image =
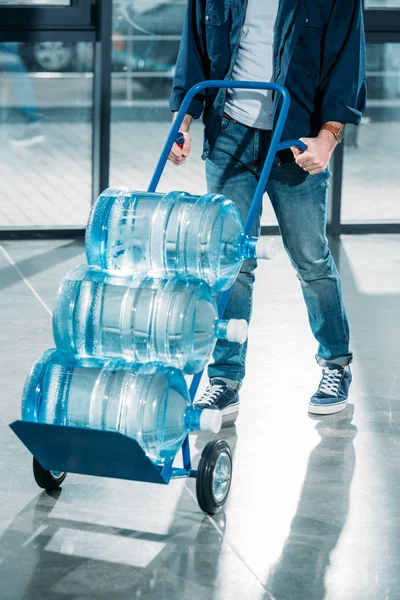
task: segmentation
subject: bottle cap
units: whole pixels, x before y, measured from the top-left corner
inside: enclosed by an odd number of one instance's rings
[[[246,320],[242,319],[229,319],[227,323],[226,339],[231,342],[236,342],[242,344],[247,340],[248,336],[248,324]]]
[[[222,413],[217,409],[203,409],[200,416],[200,430],[205,431],[216,434],[220,431],[222,424]]]
[[[263,236],[258,239],[256,246],[256,254],[257,258],[270,260],[273,259],[276,253],[276,246],[275,239],[268,236]]]

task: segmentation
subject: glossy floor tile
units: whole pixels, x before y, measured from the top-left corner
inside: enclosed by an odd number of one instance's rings
[[[308,398],[318,384],[320,373],[313,359],[316,347],[309,329],[298,281],[281,247],[275,259],[258,268],[247,377],[241,392],[241,412],[236,428],[224,429],[222,435],[231,445],[234,455],[234,477],[226,511],[213,519],[204,516],[197,506],[194,481],[172,481],[168,487],[69,474],[60,492],[51,495],[39,490],[33,480],[30,456],[6,425],[19,416],[22,385],[32,362],[43,349],[52,346],[51,312],[60,279],[70,267],[84,261],[83,244],[69,241],[7,242],[0,246],[1,393],[0,410],[0,600],[144,599],[155,600],[397,600],[400,596],[400,366],[400,238],[396,236],[350,236],[331,244],[342,276],[355,356],[351,401],[345,412],[318,420],[307,415]],[[191,447],[195,465],[209,436],[191,435]]]

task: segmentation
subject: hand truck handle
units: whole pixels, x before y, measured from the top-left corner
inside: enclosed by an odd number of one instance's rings
[[[175,142],[180,148],[182,148],[184,144],[184,135],[183,133],[179,131],[176,137]]]
[[[285,125],[290,105],[290,95],[287,89],[278,84],[266,82],[253,82],[221,80],[212,80],[199,83],[192,87],[187,93],[177,114],[156,167],[148,189],[149,193],[156,190],[164,169],[171,149],[177,138],[181,124],[194,97],[205,89],[228,88],[255,89],[272,90],[282,95],[283,101],[271,143],[269,155],[271,154],[271,161],[267,159],[260,177],[259,185],[248,216],[252,218],[252,223],[267,182],[275,155],[277,151],[295,146],[304,151],[306,148],[305,144],[299,140],[290,140],[287,142],[281,142],[282,133]],[[261,191],[262,184],[264,184],[263,190]],[[252,209],[254,204],[255,213]]]
[[[303,153],[307,148],[307,147],[305,143],[299,140],[287,140],[284,144],[285,148],[291,147],[295,147],[297,146]],[[184,139],[184,134],[180,131],[179,131],[175,140],[175,143],[181,148],[183,147],[185,138]]]

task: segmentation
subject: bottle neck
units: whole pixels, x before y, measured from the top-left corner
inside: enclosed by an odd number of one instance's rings
[[[184,426],[187,432],[196,431],[200,431],[200,421],[202,410],[203,409],[197,408],[196,409],[193,405],[189,405],[185,413],[185,422]]]
[[[227,331],[228,327],[228,320],[218,319],[216,319],[214,327],[214,334],[215,338],[219,339],[226,340],[228,339],[228,335]]]
[[[229,260],[234,261],[240,261],[245,259],[252,258],[256,257],[256,246],[258,239],[257,237],[250,237],[242,234],[231,241],[223,245],[223,251],[225,255]]]
[[[247,236],[243,238],[242,245],[242,252],[241,252],[243,259],[245,259],[256,258],[257,254],[256,253],[256,249],[258,238],[256,237],[249,237]]]
[[[187,432],[194,431],[205,431],[216,434],[220,431],[222,424],[222,414],[219,410],[210,408],[210,409],[205,408],[203,409],[196,408],[191,405],[187,408],[185,415],[185,428]]]

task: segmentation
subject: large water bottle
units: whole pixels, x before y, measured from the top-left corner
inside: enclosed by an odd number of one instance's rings
[[[157,361],[176,367],[191,374],[201,371],[206,365],[212,353],[217,338],[244,344],[247,338],[248,323],[244,320],[220,320],[214,294],[205,282],[191,277],[176,276],[170,279],[154,279],[141,274],[127,278],[93,267],[83,265],[70,271],[61,284],[53,316],[54,339],[58,348],[80,356],[121,357],[128,361],[143,363]]]
[[[204,280],[218,293],[230,288],[235,280],[244,259],[257,257],[262,258],[272,258],[274,250],[271,238],[250,238],[244,235],[244,225],[239,211],[233,202],[218,194],[209,194],[199,197],[180,192],[172,192],[165,195],[156,193],[132,192],[122,189],[107,189],[97,200],[93,207],[86,232],[86,251],[89,264],[112,270],[117,269],[123,272],[135,270],[153,271],[168,277],[174,274],[191,275]]]
[[[178,370],[156,363],[142,365],[126,363],[122,360],[108,360],[77,358],[59,350],[47,350],[35,363],[25,385],[22,402],[22,419],[28,421],[95,429],[116,431],[135,439],[154,463],[162,464],[175,456],[187,433],[194,430],[203,430],[217,433],[221,425],[221,411],[209,409],[196,409],[190,404],[188,390],[183,376]]]

